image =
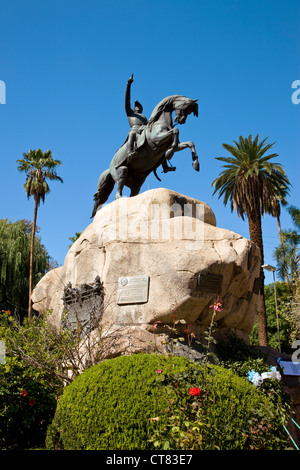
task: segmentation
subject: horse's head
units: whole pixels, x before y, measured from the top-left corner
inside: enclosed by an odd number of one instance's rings
[[[197,100],[192,100],[183,96],[179,96],[175,101],[173,105],[175,113],[175,117],[174,121],[180,124],[184,124],[186,121],[188,115],[192,113],[196,116],[198,117],[198,105]]]
[[[198,117],[198,105],[197,100],[193,100],[181,95],[173,95],[165,98],[155,107],[149,119],[148,124],[150,126],[155,122],[160,119],[163,112],[169,112],[171,115],[174,110],[176,112],[175,121],[181,124],[185,123],[186,119],[189,114],[193,112]]]

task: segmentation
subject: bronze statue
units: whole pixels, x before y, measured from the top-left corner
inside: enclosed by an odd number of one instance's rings
[[[136,148],[139,135],[144,130],[147,123],[147,118],[143,114],[143,107],[139,101],[135,101],[134,108],[132,111],[131,104],[131,85],[133,82],[133,75],[128,79],[125,95],[125,109],[130,127],[131,127],[127,137],[128,141],[127,140],[128,149],[127,162],[129,163],[137,154]],[[174,171],[177,169],[174,167],[169,167],[165,158],[162,164],[163,170],[166,174],[169,171]]]
[[[179,129],[175,125],[185,123],[188,115],[192,113],[198,117],[198,107],[197,100],[193,100],[181,95],[174,95],[164,98],[154,109],[149,120],[142,114],[143,109],[139,102],[135,102],[135,106],[132,111],[130,104],[130,87],[133,81],[132,75],[127,82],[125,98],[125,108],[131,128],[124,144],[118,149],[113,158],[108,169],[103,172],[98,180],[97,191],[94,196],[94,205],[92,218],[107,200],[117,182],[116,199],[122,196],[122,192],[125,185],[131,189],[130,197],[139,194],[142,185],[149,174],[153,171],[156,176],[156,170],[161,164],[165,172],[170,170],[166,162],[170,160],[175,153],[189,147],[191,150],[194,170],[199,171],[199,163],[193,141],[179,143]],[[175,112],[174,124],[171,116]]]

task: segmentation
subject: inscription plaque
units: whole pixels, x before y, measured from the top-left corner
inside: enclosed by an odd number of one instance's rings
[[[137,276],[123,277],[119,278],[118,287],[117,298],[117,302],[119,305],[130,304],[134,304],[145,303],[148,301],[149,283],[149,276],[145,275]]]
[[[221,292],[223,275],[219,274],[205,273],[207,274],[201,273],[198,276],[197,281],[197,285],[196,287],[197,291],[203,291],[214,292],[218,293]]]
[[[94,283],[88,284],[83,284],[77,288],[73,288],[71,282],[70,282],[65,286],[63,295],[64,309],[67,314],[62,317],[62,322],[64,326],[70,329],[80,331],[81,338],[97,327],[102,317],[103,313],[104,288],[99,276],[98,275],[95,279]]]

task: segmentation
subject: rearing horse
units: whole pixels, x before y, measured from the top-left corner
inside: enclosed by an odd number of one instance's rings
[[[147,177],[153,170],[156,176],[156,169],[167,160],[170,160],[175,153],[189,147],[191,150],[193,162],[192,167],[199,172],[199,163],[194,144],[192,141],[184,142],[179,142],[179,130],[173,126],[172,113],[175,112],[175,123],[184,124],[188,115],[192,113],[198,117],[198,107],[197,100],[193,100],[181,95],[173,95],[163,99],[154,109],[148,122],[144,127],[137,139],[137,146],[134,158],[128,160],[128,154],[127,141],[118,149],[113,158],[108,169],[103,172],[100,176],[97,187],[97,191],[94,196],[94,205],[92,218],[106,201],[111,193],[116,182],[117,185],[116,199],[122,197],[122,191],[125,185],[131,189],[130,197],[134,196],[138,194],[142,185]]]

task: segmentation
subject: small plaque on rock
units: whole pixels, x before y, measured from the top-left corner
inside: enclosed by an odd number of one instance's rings
[[[207,274],[201,273],[198,275],[197,284],[197,288],[196,286],[197,291],[201,291],[214,292],[218,293],[221,292],[223,275],[219,274],[205,273]]]
[[[141,275],[141,276],[121,277],[118,283],[117,302],[119,305],[130,304],[134,304],[145,303],[148,301],[149,283],[149,276],[145,275]]]

